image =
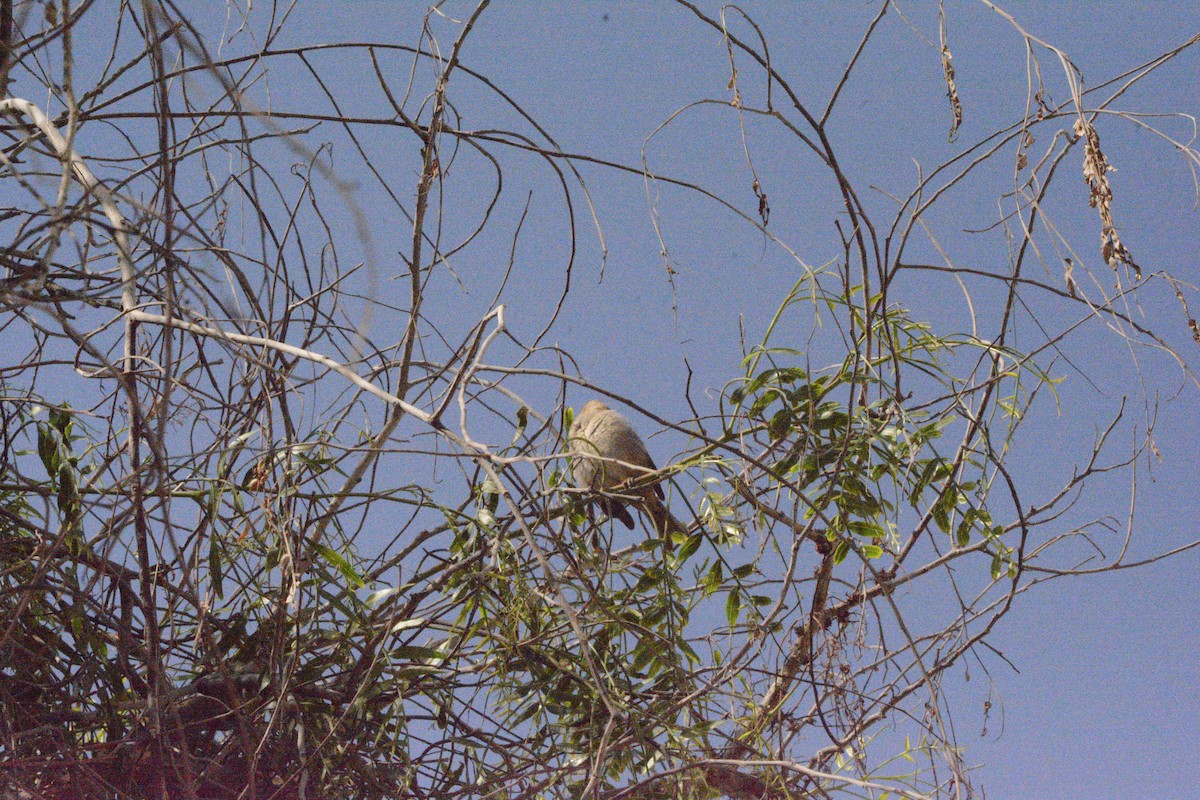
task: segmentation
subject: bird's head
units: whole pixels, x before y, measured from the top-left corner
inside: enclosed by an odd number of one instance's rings
[[[603,401],[593,399],[586,403],[581,410],[579,415],[580,417],[593,415],[610,409]]]

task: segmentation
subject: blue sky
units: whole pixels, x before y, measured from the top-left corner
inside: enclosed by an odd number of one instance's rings
[[[988,677],[973,662],[950,677],[958,736],[988,797],[1194,797],[1192,760],[1200,711],[1198,556],[1193,552],[1154,566],[1102,576],[1053,582],[1023,595],[990,640],[1020,672],[990,658]],[[576,207],[579,252],[565,312],[548,337],[574,355],[586,379],[632,397],[664,419],[690,416],[682,393],[690,363],[694,391],[720,387],[738,374],[740,325],[753,341],[796,275],[797,263],[724,208],[690,194],[608,169],[581,165],[608,248],[602,283],[599,241],[586,207]],[[520,103],[566,150],[651,168],[710,187],[753,214],[749,175],[735,113],[716,105],[689,108],[660,129],[673,113],[700,99],[728,100],[728,66],[720,38],[684,9],[666,3],[496,4],[484,14],[463,52],[463,64],[484,73]],[[1027,62],[1023,43],[1006,21],[980,4],[947,3],[948,35],[966,118],[955,142],[947,142],[950,118],[938,57],[933,3],[905,3],[887,15],[838,105],[829,132],[865,200],[881,217],[927,171],[993,129],[1020,119],[1026,100]],[[1064,382],[1060,409],[1047,399],[1016,444],[1013,460],[1035,497],[1040,480],[1057,483],[1126,396],[1134,417],[1146,418],[1144,397],[1157,398],[1161,464],[1140,460],[1135,551],[1144,557],[1197,538],[1196,388],[1166,358],[1139,350],[1137,363],[1149,388],[1143,395],[1129,349],[1094,325],[1066,340],[1075,369],[1056,363]],[[1119,119],[1099,123],[1105,149],[1114,166],[1115,211],[1126,242],[1143,266],[1195,282],[1200,239],[1192,178],[1185,160],[1156,138]],[[1005,6],[1030,33],[1065,50],[1092,87],[1200,32],[1200,8],[1177,3],[1021,3]],[[497,212],[495,258],[507,259],[507,235],[529,196],[532,205],[504,298],[516,335],[530,338],[540,331],[558,296],[567,255],[561,199],[537,157],[508,155],[506,198]],[[814,108],[823,105],[878,4],[856,3],[754,3],[744,6],[768,37],[774,64]],[[836,199],[810,154],[762,119],[750,119],[746,139],[773,211],[769,228],[813,268],[837,259]],[[421,3],[300,3],[278,45],[352,40],[414,44],[422,22]],[[1010,158],[965,187],[929,221],[957,263],[993,270],[1007,260],[1000,237],[963,235],[997,221],[997,196],[1012,185]],[[463,253],[433,287],[428,314],[474,321],[492,300],[487,247]],[[1115,107],[1130,112],[1200,114],[1195,86],[1200,53],[1191,51],[1122,97]],[[894,298],[947,332],[971,324],[961,289],[951,280],[917,274],[900,282]],[[1058,184],[1061,230],[1095,261],[1096,218],[1073,156]],[[460,74],[450,92],[464,129],[520,126],[514,114]],[[407,225],[380,212],[366,187],[358,195],[370,216],[384,292],[397,271],[386,254],[401,248]],[[464,152],[446,196],[468,227],[485,174]],[[1170,331],[1182,351],[1188,344],[1173,297],[1160,284],[1142,295],[1140,312]],[[319,101],[302,72],[275,65],[270,82],[275,107]],[[1130,499],[1127,484],[1084,497],[1079,515],[1122,514]],[[379,112],[378,92],[369,78],[347,82],[338,98]],[[1053,101],[1069,99],[1061,65],[1043,49],[1037,55]],[[388,134],[369,141],[387,166],[412,169],[413,152],[390,155]],[[982,325],[997,318],[988,284],[970,283]],[[742,93],[761,102],[763,82],[743,57]],[[448,51],[457,26],[434,17],[438,41]],[[1185,141],[1191,136],[1187,119],[1157,120]],[[677,441],[655,436],[650,447],[665,462]],[[674,287],[665,272],[655,219],[669,248]],[[1060,310],[1048,304],[1030,311],[1056,324]],[[462,20],[470,7],[449,3],[444,14]],[[995,703],[984,736],[981,705]],[[1027,313],[1016,322],[1025,333],[1037,324]],[[337,56],[329,56],[324,74],[337,74]],[[412,136],[394,136],[402,148],[414,149]],[[739,36],[752,35],[745,23],[732,23]],[[932,247],[914,247],[934,260]]]
[[[538,155],[503,149],[505,191],[482,238],[434,272],[425,311],[456,342],[492,305],[511,248],[513,267],[501,294],[513,334],[529,343],[555,319],[543,342],[571,353],[586,380],[632,398],[661,419],[690,418],[684,387],[709,411],[717,391],[741,373],[742,337],[754,344],[799,272],[838,260],[838,196],[813,156],[769,119],[737,115],[729,105],[729,64],[722,39],[684,8],[668,3],[496,3],[484,13],[462,53],[462,64],[494,80],[565,150],[628,165],[633,172],[579,162],[592,207],[575,192],[575,245],[570,294],[554,319],[572,250],[555,174]],[[946,679],[957,735],[988,797],[1192,798],[1200,692],[1200,597],[1193,577],[1200,555],[1194,551],[1138,570],[1048,582],[1023,595],[989,640],[999,656],[965,662]],[[1029,63],[1020,35],[987,5],[953,1],[945,11],[965,120],[953,142],[938,50],[935,3],[903,3],[885,17],[831,116],[829,135],[868,209],[883,221],[923,175],[1025,112]],[[1128,444],[1155,418],[1160,459],[1139,458],[1133,555],[1142,559],[1198,539],[1197,387],[1169,356],[1123,340],[1074,308],[1036,295],[1014,318],[1019,343],[1038,345],[1039,325],[1058,330],[1081,318],[1052,361],[1060,397],[1043,394],[1014,444],[1011,462],[1031,503],[1062,483],[1124,401],[1127,412],[1119,433]],[[1123,238],[1147,273],[1164,270],[1183,282],[1194,310],[1200,245],[1194,177],[1186,159],[1160,138],[1111,114],[1097,123],[1113,172],[1114,210]],[[1089,87],[1108,80],[1200,33],[1200,8],[1183,3],[1015,2],[1005,6],[1030,33],[1068,53]],[[812,108],[822,109],[879,4],[859,2],[746,3],[769,42],[773,64]],[[367,259],[363,291],[385,304],[398,289],[409,224],[359,165],[338,128],[326,124],[310,142],[328,138],[334,174],[355,184],[351,200],[365,215],[372,246],[361,246],[346,204],[330,211],[344,265]],[[1010,258],[1002,233],[967,234],[996,224],[1013,183],[1012,153],[967,180],[926,218],[939,247],[959,266],[1002,274]],[[272,47],[353,41],[413,45],[420,41],[424,3],[300,2]],[[890,298],[943,333],[969,331],[974,313],[982,335],[990,335],[998,319],[996,282],[911,271],[895,284]],[[1195,48],[1125,93],[1112,107],[1126,112],[1200,114]],[[478,225],[493,181],[488,165],[464,146],[443,164],[446,238]],[[1055,226],[1081,249],[1100,285],[1112,280],[1097,256],[1097,212],[1087,207],[1078,156],[1070,155],[1052,194]],[[388,106],[363,55],[331,51],[311,56],[346,114],[386,118]],[[300,62],[281,56],[269,62],[269,83],[255,86],[258,103],[275,111],[334,112]],[[460,72],[449,87],[458,128],[532,130],[491,92]],[[1062,525],[1112,517],[1117,531],[1096,539],[1110,556],[1119,548],[1132,492],[1128,472],[1083,494]],[[415,137],[395,128],[367,126],[361,144],[396,186],[415,186]],[[1197,355],[1173,292],[1160,280],[1141,293],[1129,313],[1160,330],[1189,359]],[[769,229],[785,249],[719,203],[637,174],[641,166],[712,190],[752,217],[757,215],[746,151],[772,207]],[[785,321],[780,335],[820,357],[831,354],[838,337],[806,316]],[[472,5],[450,2],[428,21],[445,53]],[[1053,105],[1070,98],[1060,63],[1045,49],[1035,51]],[[238,26],[206,5],[185,4],[211,44]],[[739,56],[740,88],[748,106],[764,102],[765,83],[747,58]],[[403,85],[412,61],[402,53],[381,53],[380,63],[395,85]],[[1185,142],[1192,138],[1192,119],[1178,116],[1143,118]],[[378,309],[361,317],[364,330],[387,342],[395,318]],[[671,435],[655,435],[649,448],[663,464],[687,443]],[[1061,286],[1060,261],[1049,250],[1034,277]],[[296,153],[279,149],[271,172],[286,185]],[[909,258],[940,264],[939,248],[917,240]],[[233,37],[229,53],[255,50],[254,25]],[[556,385],[533,389],[528,398],[552,412]],[[1074,565],[1090,554],[1073,544],[1054,563]],[[1068,125],[1038,128],[1039,148]],[[754,32],[731,12],[730,28],[745,39]],[[654,422],[640,417],[638,429],[654,434]],[[256,25],[272,10],[255,4]],[[576,408],[590,395],[571,390]],[[984,735],[984,701],[993,703]],[[500,345],[495,361],[514,356]]]

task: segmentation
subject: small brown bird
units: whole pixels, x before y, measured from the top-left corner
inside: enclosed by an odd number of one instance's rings
[[[650,518],[657,533],[671,546],[670,532],[686,532],[686,528],[670,514],[664,503],[665,495],[658,482],[633,486],[657,469],[643,442],[627,419],[598,400],[591,400],[585,404],[574,420],[569,430],[568,448],[573,455],[572,478],[577,487],[638,498],[635,502]],[[594,499],[609,517],[618,519],[628,528],[634,528],[633,518],[623,502],[616,497],[600,495]]]

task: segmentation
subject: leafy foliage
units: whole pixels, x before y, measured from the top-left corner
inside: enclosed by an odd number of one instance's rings
[[[838,93],[823,116],[807,107],[769,57],[769,31],[744,41],[729,22],[683,3],[690,21],[720,35],[731,100],[694,106],[735,113],[753,183],[751,197],[561,149],[516,101],[463,58],[487,3],[458,20],[430,11],[415,48],[387,42],[275,49],[281,20],[247,11],[242,35],[209,41],[172,4],[92,4],[17,20],[23,41],[3,106],[12,121],[1,170],[20,195],[4,218],[4,330],[12,356],[0,397],[4,439],[0,476],[0,790],[44,797],[598,797],[963,796],[971,780],[941,688],[944,675],[968,656],[986,659],[986,636],[1037,576],[1072,575],[1055,548],[1078,539],[1096,547],[1092,521],[1073,521],[1072,506],[1085,491],[1154,447],[1148,431],[1112,456],[1123,407],[1076,464],[1049,477],[1014,474],[1011,453],[1063,379],[1059,360],[1076,325],[1049,317],[1032,338],[1012,320],[1015,307],[1043,300],[1187,362],[1117,301],[1149,289],[1116,235],[1097,112],[1065,60],[1072,101],[1052,108],[1040,89],[1017,124],[981,138],[929,172],[887,220],[864,204],[828,133]],[[676,422],[579,376],[567,351],[545,345],[577,283],[575,209],[593,206],[582,171],[596,168],[718,203],[801,275],[767,320],[753,320],[737,377]],[[585,391],[626,402],[640,426],[668,431],[659,478],[687,530],[662,538],[625,533],[585,513],[590,498],[569,484],[564,434]],[[901,277],[938,271],[917,259],[914,231],[965,190],[1001,197],[997,271],[945,267],[957,279],[988,278],[976,301],[995,318],[991,339],[939,319],[927,322],[902,304]],[[812,270],[775,229],[745,130],[747,115],[770,122],[787,148],[816,157],[836,190],[841,257]],[[1047,188],[1071,148],[1083,149],[1088,195],[1062,203],[1101,208],[1105,273],[1126,268],[1111,296],[1058,291],[1021,273],[1046,247]],[[561,291],[531,344],[517,335],[535,313],[509,285],[521,238],[537,187],[528,154],[540,155],[565,209]],[[277,75],[312,80],[337,113],[290,105],[267,90]],[[966,184],[1007,153],[1022,187]],[[965,114],[945,41],[938,50],[958,133]],[[1079,124],[1083,141],[1054,135],[1043,159],[1028,159],[1041,128]],[[370,80],[383,110],[340,110]],[[83,32],[112,37],[110,61],[80,47]],[[669,237],[653,216],[672,287]],[[529,190],[508,217],[512,181]]]

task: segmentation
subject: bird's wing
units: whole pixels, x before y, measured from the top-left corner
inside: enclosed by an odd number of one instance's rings
[[[638,458],[632,463],[656,472],[658,469],[652,457],[639,437],[634,433],[636,441]],[[665,493],[659,481],[654,481],[653,488],[654,494],[661,500],[665,500]],[[645,473],[639,471],[632,476],[636,480],[640,480],[645,477]]]

